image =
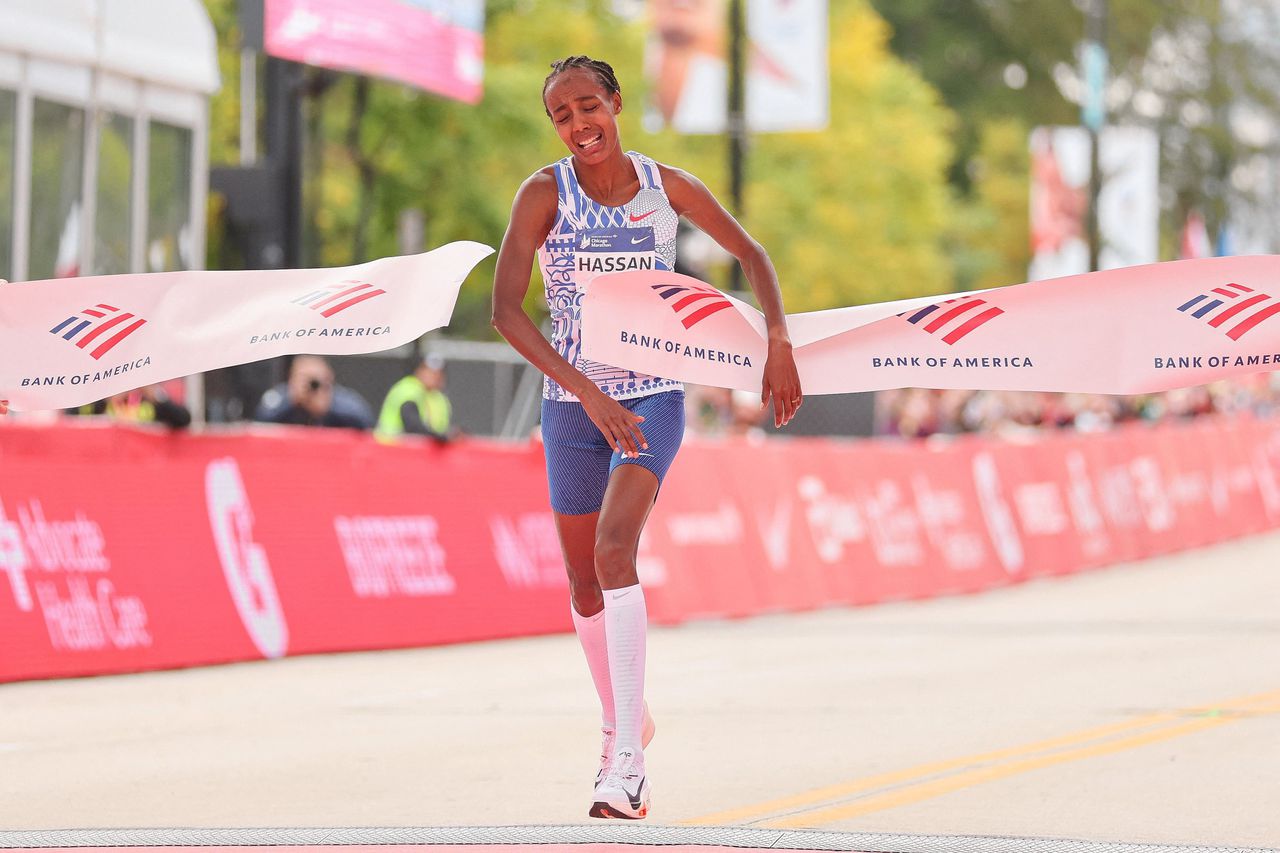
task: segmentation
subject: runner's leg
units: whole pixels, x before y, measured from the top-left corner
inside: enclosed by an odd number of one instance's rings
[[[643,593],[636,574],[636,557],[640,534],[654,502],[659,484],[657,476],[652,471],[637,465],[618,465],[611,475],[597,524],[595,542],[595,566],[604,600],[606,630],[617,734],[615,750],[631,749],[640,755],[643,720],[644,675],[647,617]]]
[[[592,678],[601,703],[603,728],[610,730],[615,728],[614,703],[610,678],[602,596],[595,569],[594,550],[599,512],[579,515],[554,514],[568,576],[574,625],[588,663]]]

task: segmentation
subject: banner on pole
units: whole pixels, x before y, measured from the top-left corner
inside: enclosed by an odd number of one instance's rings
[[[786,132],[823,130],[829,121],[828,10],[826,0],[744,0],[746,24],[745,67],[745,111],[748,132]],[[728,3],[724,0],[691,3],[668,0],[648,0],[650,28],[645,51],[646,76],[652,87],[644,118],[646,127],[653,132],[668,126],[681,133],[698,134],[724,133],[728,128]]]
[[[265,0],[264,45],[267,54],[302,63],[390,79],[467,103],[477,103],[482,98],[484,6],[482,0],[454,0],[445,3],[428,0]]]
[[[1027,278],[1037,280],[1089,272],[1089,254],[1086,230],[1090,176],[1090,134],[1081,127],[1038,127],[1030,136],[1032,170],[1030,201],[1032,257]],[[1098,205],[1100,245],[1099,265],[1104,270],[1157,262],[1159,204],[1158,191],[1159,142],[1155,133],[1147,128],[1109,126],[1099,133],[1099,164],[1103,178]]]

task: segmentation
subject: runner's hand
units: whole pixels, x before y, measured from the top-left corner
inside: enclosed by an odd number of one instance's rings
[[[581,402],[587,414],[615,450],[629,457],[637,457],[640,451],[648,448],[647,441],[639,426],[645,418],[631,412],[619,403],[602,392],[597,390],[585,398],[581,398]]]
[[[785,341],[770,341],[762,384],[761,405],[763,409],[772,397],[774,405],[775,428],[780,428],[792,420],[803,402],[803,395],[790,343]]]

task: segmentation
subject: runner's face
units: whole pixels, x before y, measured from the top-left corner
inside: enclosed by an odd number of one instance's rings
[[[581,163],[592,164],[604,162],[618,146],[617,113],[621,111],[622,102],[619,93],[607,93],[594,74],[583,69],[571,68],[555,77],[547,89],[544,100],[555,129],[566,146]]]

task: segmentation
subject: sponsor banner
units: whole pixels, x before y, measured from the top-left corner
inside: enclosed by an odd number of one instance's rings
[[[1084,127],[1038,127],[1030,135],[1031,174],[1030,221],[1032,257],[1027,277],[1037,280],[1089,272],[1089,252],[1086,219],[1088,211],[1091,135]],[[1158,186],[1159,140],[1155,131],[1146,128],[1109,126],[1102,129],[1100,136],[1099,163],[1102,179],[1098,207],[1100,243],[1099,266],[1104,270],[1154,262],[1158,259],[1159,190]]]
[[[388,445],[345,431],[286,429],[235,435],[186,435],[95,424],[43,426],[0,424],[0,625],[0,681],[146,670],[310,653],[429,645],[569,631],[568,587],[548,504],[541,448],[466,440],[441,448],[427,441]],[[637,564],[653,620],[662,623],[978,592],[1037,578],[1113,565],[1280,527],[1280,423],[1211,417],[1160,426],[1135,425],[1100,434],[1051,433],[1015,443],[971,436],[944,443],[689,440],[673,468],[641,542]]]
[[[5,328],[0,357],[0,399],[7,399],[14,410],[73,408],[146,385],[231,365],[295,353],[348,354],[379,351],[402,345],[448,323],[463,279],[492,249],[479,243],[455,242],[421,255],[386,258],[360,265],[329,269],[218,272],[196,271],[102,276],[0,285],[0,327]]]
[[[1249,256],[1167,262],[957,294],[949,298],[927,297],[792,315],[786,318],[804,391],[812,395],[909,387],[1135,394],[1159,391],[1280,368],[1280,256]],[[667,271],[630,271],[600,276],[588,286],[583,302],[583,345],[586,358],[645,373],[702,384],[759,392],[767,348],[765,319],[758,310],[697,280]]]
[[[391,79],[467,103],[477,103],[482,96],[484,0],[265,0],[264,45],[268,54],[303,63]]]
[[[829,121],[828,9],[826,0],[747,0],[744,5],[747,31],[744,48],[745,120],[749,132],[783,132],[824,129]],[[726,0],[648,0],[649,32],[645,50],[646,75],[651,88],[644,118],[646,128],[653,132],[668,127],[687,134],[725,133],[728,128],[728,34],[729,6]]]
[[[456,451],[423,444],[389,446],[345,431],[285,429],[252,436],[174,435],[121,427],[72,426],[39,428],[15,424],[0,428],[0,618],[7,636],[0,648],[0,680],[127,671],[342,650],[386,648],[544,633],[570,629],[567,584],[546,502],[541,455],[529,449],[465,444]],[[490,488],[458,486],[485,482]]]

